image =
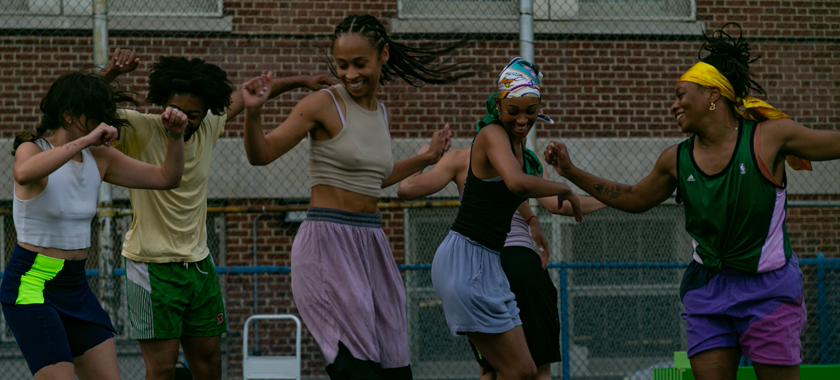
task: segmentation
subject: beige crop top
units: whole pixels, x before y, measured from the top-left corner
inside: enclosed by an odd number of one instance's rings
[[[333,138],[323,141],[317,141],[310,138],[309,156],[310,186],[325,185],[372,197],[379,197],[383,180],[391,174],[394,165],[392,154],[391,138],[384,105],[380,103],[375,111],[365,110],[356,103],[342,85],[334,85],[344,102],[347,114],[345,118],[333,93],[325,89],[332,96],[342,122],[342,130]]]

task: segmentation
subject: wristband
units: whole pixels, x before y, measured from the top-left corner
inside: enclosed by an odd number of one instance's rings
[[[184,135],[183,131],[180,135],[174,135],[169,132],[165,127],[164,129],[165,131],[168,136],[175,139],[179,139],[183,137]]]
[[[530,216],[528,219],[527,217],[526,223],[529,223],[531,219],[536,218],[536,215],[534,215]]]

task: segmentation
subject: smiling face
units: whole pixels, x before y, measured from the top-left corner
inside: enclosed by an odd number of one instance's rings
[[[711,95],[710,90],[695,83],[689,82],[677,82],[674,88],[675,100],[670,109],[677,123],[682,131],[688,133],[694,133],[698,130],[699,126],[704,124],[702,121],[710,115]]]
[[[352,96],[361,98],[375,95],[380,79],[382,67],[387,61],[389,57],[389,47],[386,43],[381,52],[366,38],[360,34],[354,33],[349,33],[342,35],[335,39],[333,47],[334,64],[338,78],[342,81],[343,85]]]
[[[540,108],[540,99],[535,97],[519,97],[515,98],[510,98],[497,101],[500,111],[500,116],[504,129],[512,136],[520,138],[525,138],[530,130],[536,122]]]

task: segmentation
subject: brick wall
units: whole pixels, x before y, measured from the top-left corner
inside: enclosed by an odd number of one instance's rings
[[[540,125],[539,136],[556,139],[582,137],[627,137],[654,138],[682,136],[669,113],[673,83],[684,70],[695,62],[700,40],[694,37],[538,35],[535,44],[536,60],[546,74],[544,112],[557,120],[555,125]],[[112,32],[109,46],[132,48],[143,61],[137,71],[119,80],[144,98],[147,74],[152,62],[162,55],[198,56],[227,70],[235,85],[271,69],[279,76],[328,72],[322,52],[335,25],[348,14],[370,12],[385,22],[398,14],[396,0],[378,1],[346,0],[338,1],[225,1],[225,14],[234,17],[232,33],[170,34],[158,32]],[[840,96],[836,95],[840,76],[840,1],[697,0],[698,21],[705,21],[709,31],[730,21],[740,22],[762,58],[752,66],[768,95],[766,99],[801,123],[816,129],[835,129],[840,119]],[[482,103],[493,89],[493,80],[500,67],[519,52],[517,41],[509,36],[482,35],[454,57],[472,63],[479,75],[448,86],[428,86],[417,90],[400,82],[385,85],[380,98],[389,107],[394,138],[426,137],[445,123],[451,123],[459,137],[471,137],[475,120],[483,116]],[[39,122],[38,101],[59,74],[91,65],[93,51],[88,31],[0,31],[0,137],[9,138],[21,131],[32,129]],[[803,257],[811,257],[818,252],[840,258],[840,211],[836,208],[791,208],[787,223],[794,248]],[[253,313],[253,275],[226,276],[225,286],[231,323],[229,373],[238,374],[239,331],[246,316]],[[289,265],[289,253],[296,227],[269,215],[258,222],[258,265]],[[249,265],[253,263],[251,236],[254,214],[234,214],[227,216],[227,265]],[[296,312],[288,295],[290,284],[288,275],[260,275],[258,313]],[[389,238],[397,263],[404,262],[402,211],[384,211],[382,226]],[[266,108],[264,123],[270,128],[280,123],[308,90],[297,90],[281,96]],[[305,334],[304,374],[323,374],[319,356],[310,335]],[[229,122],[226,137],[241,137],[243,117]],[[272,204],[275,200],[226,200],[230,205]],[[265,335],[281,341],[278,331],[269,329]],[[159,111],[144,104],[142,110]],[[407,42],[423,43],[422,37]]]

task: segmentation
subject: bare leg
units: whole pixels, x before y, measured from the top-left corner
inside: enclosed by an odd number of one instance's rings
[[[497,373],[493,372],[486,371],[484,367],[480,366],[479,365],[480,371],[480,380],[496,380],[496,374]]]
[[[74,363],[64,362],[54,364],[44,367],[39,370],[34,375],[35,380],[75,380]]]
[[[175,367],[179,353],[179,339],[146,339],[138,341],[146,366],[146,380],[173,380],[175,375]]]
[[[551,371],[550,364],[548,363],[542,365],[538,367],[537,379],[540,380],[551,380]]]
[[[521,326],[517,326],[510,330],[500,334],[472,333],[466,334],[479,351],[496,370],[497,379],[536,379],[537,370],[527,346]]]
[[[717,348],[704,351],[693,356],[690,359],[691,368],[696,380],[736,380],[736,376],[741,354],[740,349],[735,347],[729,347],[725,348]]]
[[[111,338],[90,349],[80,356],[74,358],[75,372],[79,379],[84,380],[96,380],[100,379],[105,380],[120,380],[120,376],[117,361],[115,343],[114,338]]]
[[[189,367],[195,379],[221,380],[221,344],[220,336],[213,337],[182,337],[181,342]]]
[[[800,380],[800,370],[799,365],[788,366],[764,364],[754,362],[753,363],[758,380]]]

